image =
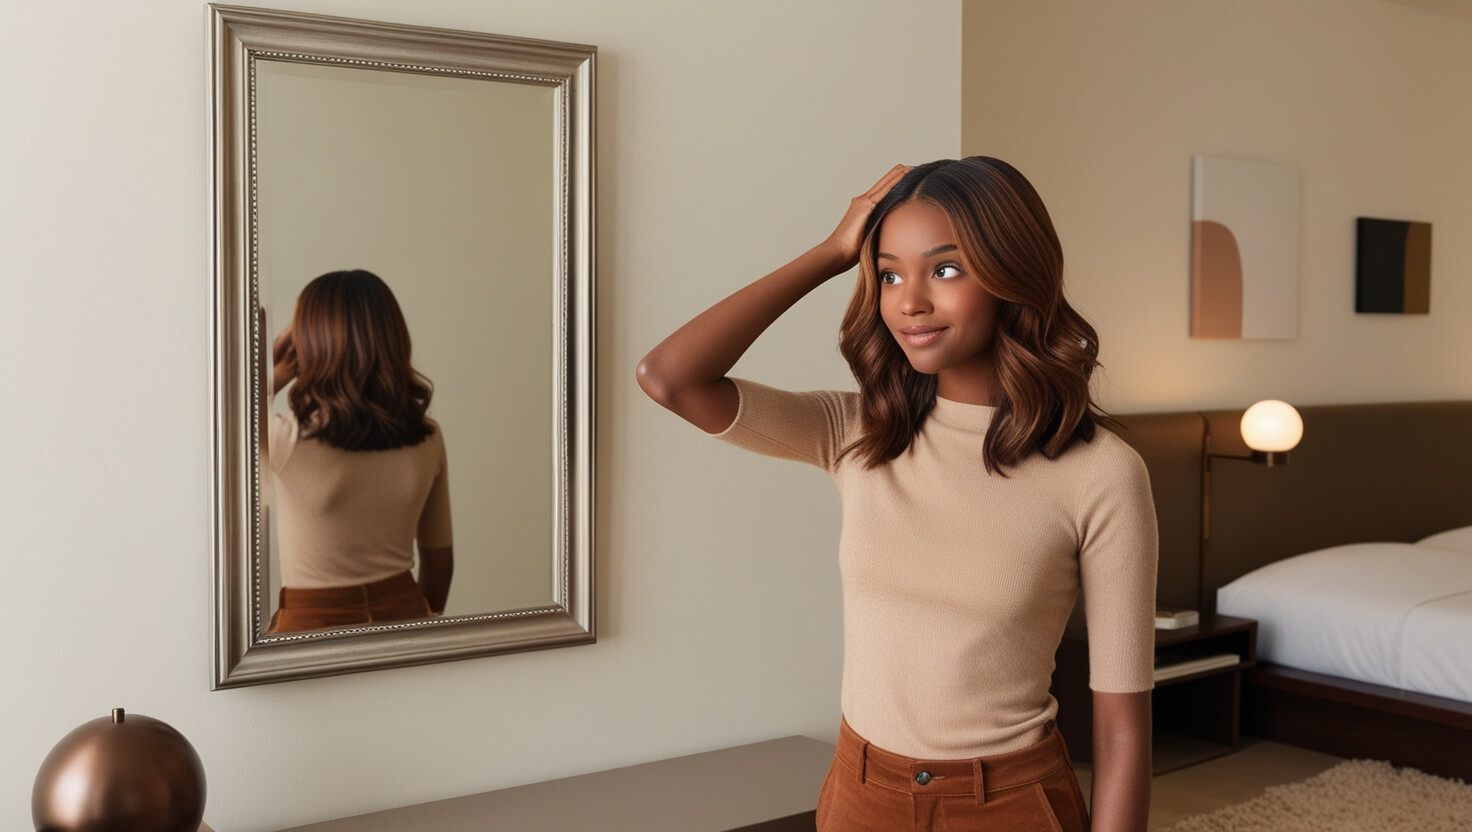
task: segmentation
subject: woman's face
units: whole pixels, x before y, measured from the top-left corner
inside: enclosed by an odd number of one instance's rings
[[[1000,301],[985,290],[963,261],[947,214],[929,202],[917,200],[899,205],[888,213],[879,230],[876,270],[878,274],[881,317],[917,372],[938,375],[938,396],[974,404],[991,404],[996,372],[991,351]]]

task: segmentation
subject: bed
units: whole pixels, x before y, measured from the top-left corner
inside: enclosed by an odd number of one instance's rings
[[[1235,588],[1223,591],[1224,612],[1259,619],[1259,663],[1244,673],[1242,726],[1245,733],[1342,756],[1375,758],[1472,781],[1472,695],[1472,659],[1466,659],[1472,638],[1472,586],[1457,589],[1465,573],[1458,559],[1472,559],[1472,474],[1472,402],[1426,402],[1302,407],[1306,437],[1285,468],[1215,457],[1204,478],[1204,454],[1246,454],[1237,429],[1241,410],[1123,416],[1121,435],[1140,452],[1150,470],[1161,529],[1160,604],[1217,610],[1218,590],[1256,582],[1279,594],[1269,600],[1241,601]],[[1353,561],[1372,569],[1336,595],[1294,556],[1311,554],[1332,574]],[[1368,630],[1370,617],[1389,623],[1392,636]],[[1373,607],[1371,587],[1383,591],[1385,608]],[[1339,656],[1323,650],[1324,643],[1338,644]],[[1328,616],[1336,610],[1347,617],[1335,624]],[[1315,588],[1292,588],[1292,578]]]
[[[1259,629],[1257,656],[1261,661],[1472,703],[1472,554],[1419,543],[1368,542],[1331,547],[1274,562],[1240,577],[1217,590],[1217,613],[1257,620]]]

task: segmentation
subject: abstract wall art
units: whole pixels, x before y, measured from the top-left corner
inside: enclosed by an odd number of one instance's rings
[[[1356,313],[1429,314],[1430,289],[1431,223],[1365,218],[1357,220],[1356,295]]]
[[[1195,155],[1193,159],[1191,303],[1191,336],[1197,338],[1290,339],[1297,338],[1299,246],[1299,187],[1297,167]]]

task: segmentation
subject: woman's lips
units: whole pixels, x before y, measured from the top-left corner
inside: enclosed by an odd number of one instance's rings
[[[922,347],[934,341],[946,331],[947,327],[921,326],[909,326],[899,330],[902,337],[907,344],[914,347]]]

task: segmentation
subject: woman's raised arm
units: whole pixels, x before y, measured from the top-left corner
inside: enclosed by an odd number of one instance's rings
[[[293,338],[292,329],[289,327],[277,336],[273,346],[273,388],[270,394],[273,396],[294,379],[298,373],[296,349]]]
[[[857,261],[865,224],[874,207],[910,168],[901,164],[892,169],[867,192],[855,198],[836,229],[826,240],[777,270],[720,301],[667,337],[639,363],[636,374],[641,388],[657,402],[708,433],[725,430],[735,419],[739,402],[737,391],[726,375],[760,334],[802,297],[831,278],[853,267]]]

